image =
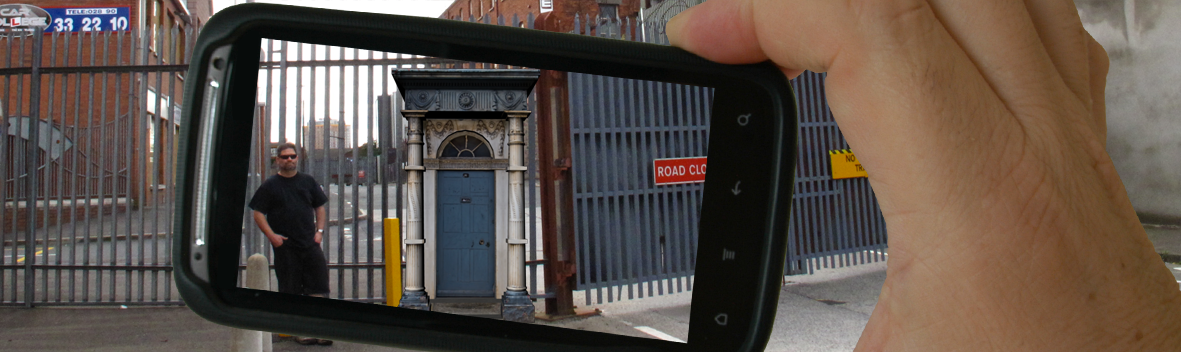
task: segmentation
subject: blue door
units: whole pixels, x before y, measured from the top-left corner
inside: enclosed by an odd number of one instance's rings
[[[438,175],[437,218],[437,239],[438,243],[437,268],[437,296],[494,297],[495,276],[494,213],[494,171],[440,171]]]

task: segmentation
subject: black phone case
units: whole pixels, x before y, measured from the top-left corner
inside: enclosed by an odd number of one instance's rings
[[[455,21],[261,4],[246,4],[229,7],[211,18],[198,37],[185,84],[178,173],[178,194],[173,255],[176,284],[187,306],[206,319],[227,326],[420,349],[502,351],[762,350],[770,336],[782,276],[797,147],[795,97],[785,77],[774,64],[723,65],[710,62],[677,48],[584,36]],[[247,163],[239,148],[250,140],[260,37],[519,66],[715,87],[717,92],[711,126],[709,168],[703,200],[689,343],[685,344],[591,332],[313,298],[236,288]],[[219,114],[212,119],[211,175],[208,192],[195,194],[196,157],[211,57],[217,48],[237,43],[243,49],[230,53],[224,87],[213,98]],[[207,224],[209,283],[198,277],[191,263],[195,222]],[[194,197],[209,197],[206,218],[193,219]],[[722,263],[721,247],[742,251],[741,259]],[[735,124],[732,116],[719,116],[718,112],[745,112],[746,123]],[[727,313],[728,324],[712,321]]]

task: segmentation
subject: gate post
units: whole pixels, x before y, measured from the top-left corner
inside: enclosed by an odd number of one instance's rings
[[[554,296],[545,300],[545,315],[549,317],[571,316],[575,314],[573,298],[576,269],[574,250],[572,187],[570,183],[570,168],[571,164],[567,74],[559,71],[542,70],[536,87],[537,101],[537,127],[538,173],[540,180],[544,264],[545,292]],[[536,21],[535,28],[543,30],[556,31],[560,30],[557,16],[549,16],[553,12],[541,15]]]

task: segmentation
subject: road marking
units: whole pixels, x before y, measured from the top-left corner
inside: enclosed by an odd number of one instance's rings
[[[1175,267],[1172,269],[1176,270],[1181,271],[1181,267]]]
[[[41,250],[37,250],[39,251],[35,252],[35,257],[36,255],[40,255],[46,250],[52,250],[55,248],[53,247],[49,247],[49,248]],[[24,261],[25,259],[25,257],[21,256],[17,261],[17,263],[20,263]]]
[[[634,328],[640,331],[652,336],[663,340],[684,343],[686,342],[682,340],[650,327],[646,326],[635,326]]]

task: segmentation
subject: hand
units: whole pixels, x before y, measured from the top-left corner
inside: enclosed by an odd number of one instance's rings
[[[321,231],[316,231],[314,237],[314,242],[317,244],[321,244],[323,235],[322,237],[323,232]]]
[[[1148,241],[1107,152],[1104,95],[1108,63],[1105,51],[1083,28],[1072,0],[1025,1],[883,0],[824,1],[806,0],[711,0],[677,15],[666,27],[672,44],[723,63],[752,63],[771,59],[790,78],[805,70],[825,72],[828,103],[846,139],[866,169],[887,224],[890,249],[887,276],[879,301],[859,342],[858,349],[1114,350],[1119,349],[1158,350],[1176,347],[1181,337],[1181,292]]]
[[[277,248],[282,246],[285,242],[287,239],[287,237],[277,234],[275,234],[271,236],[267,236],[268,240],[270,241],[273,246]]]

